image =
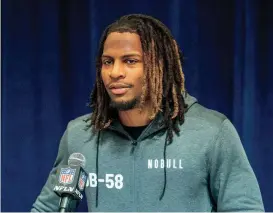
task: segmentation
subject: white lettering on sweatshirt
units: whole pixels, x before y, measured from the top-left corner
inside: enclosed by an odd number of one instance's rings
[[[165,167],[165,163],[164,159],[148,159],[148,169],[163,169]],[[166,159],[166,167],[167,169],[171,168],[176,169],[183,169],[182,164],[182,160],[180,159]]]

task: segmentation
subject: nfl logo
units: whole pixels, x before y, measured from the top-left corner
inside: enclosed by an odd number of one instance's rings
[[[73,182],[75,174],[76,169],[66,168],[61,168],[59,179],[59,183],[67,184],[71,184]]]
[[[84,188],[87,177],[83,172],[82,173],[79,179],[78,185],[80,190],[83,190]]]

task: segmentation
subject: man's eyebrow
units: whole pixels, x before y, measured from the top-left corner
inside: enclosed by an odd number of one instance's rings
[[[110,55],[103,54],[101,57],[113,58],[110,56]]]
[[[137,57],[135,56],[139,57],[142,57],[142,55],[138,53],[127,53],[129,54],[125,54],[121,56],[122,58],[131,57]],[[100,57],[108,58],[112,58],[114,57],[106,54],[104,54]]]
[[[125,56],[142,56],[141,53],[137,52],[128,52],[123,55]]]

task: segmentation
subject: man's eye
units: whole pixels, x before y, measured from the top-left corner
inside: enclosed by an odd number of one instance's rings
[[[135,64],[137,61],[138,60],[132,59],[127,59],[124,61],[128,64]]]
[[[111,65],[112,63],[112,61],[110,60],[104,60],[103,63],[105,65]]]

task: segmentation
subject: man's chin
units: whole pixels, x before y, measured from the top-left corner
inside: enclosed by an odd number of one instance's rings
[[[110,104],[110,108],[116,109],[116,110],[120,111],[124,111],[128,110],[133,109],[137,106],[139,102],[138,99],[132,99],[134,100],[130,100],[126,101],[127,100],[120,101],[116,101],[112,100]]]

